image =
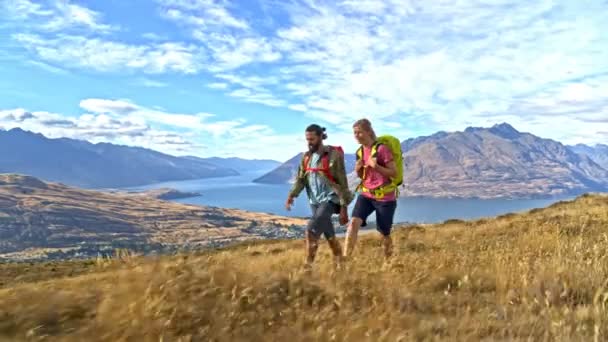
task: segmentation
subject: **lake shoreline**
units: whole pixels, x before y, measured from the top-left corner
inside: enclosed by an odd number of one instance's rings
[[[241,176],[209,179],[168,182],[161,183],[138,188],[138,190],[147,190],[157,188],[170,188],[183,192],[199,192],[201,196],[172,200],[177,203],[224,208],[230,208],[254,212],[290,217],[295,217],[308,219],[312,214],[304,191],[297,197],[291,211],[287,211],[284,207],[285,200],[290,189],[291,184],[265,184],[252,182],[260,172],[253,171]],[[548,195],[532,199],[522,199],[510,197],[498,196],[486,199],[449,196],[402,196],[397,199],[398,205],[394,220],[395,224],[406,224],[410,223],[423,224],[439,223],[451,219],[467,220],[491,217],[513,212],[520,212],[532,209],[545,207],[559,201],[569,200],[577,196],[552,196]],[[371,214],[369,222],[375,221],[375,215]],[[355,201],[348,207],[351,214]]]

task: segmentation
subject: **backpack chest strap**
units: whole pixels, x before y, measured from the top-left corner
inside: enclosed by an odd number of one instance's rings
[[[328,179],[331,183],[335,183],[335,180],[331,172],[329,164],[329,156],[330,152],[328,151],[322,154],[320,159],[321,163],[321,167],[309,167],[310,161],[310,154],[306,152],[303,162],[303,168],[305,173],[310,172],[318,172],[324,174]]]

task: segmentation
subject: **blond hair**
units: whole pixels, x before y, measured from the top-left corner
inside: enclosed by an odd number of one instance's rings
[[[353,125],[353,128],[358,127],[363,130],[370,133],[371,136],[374,141],[377,140],[377,137],[371,123],[368,119],[365,118],[357,120]]]

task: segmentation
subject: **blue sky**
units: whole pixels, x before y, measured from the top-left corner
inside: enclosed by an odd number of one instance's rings
[[[202,0],[140,0],[66,1],[0,0],[0,129],[19,127],[54,137],[67,137],[146,147],[177,155],[224,156],[285,160],[304,148],[303,129],[313,121],[327,127],[328,143],[343,145],[348,151],[357,148],[351,132],[351,123],[362,116],[371,119],[379,133],[392,133],[404,139],[443,130],[449,131],[508,122],[520,130],[568,143],[608,143],[608,4],[605,0],[571,1],[443,0],[425,1],[361,0],[357,1],[271,0],[226,1]]]

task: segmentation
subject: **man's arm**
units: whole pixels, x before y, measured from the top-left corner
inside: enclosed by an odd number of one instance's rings
[[[302,168],[302,164],[304,156],[303,156],[301,161],[300,161],[296,175],[296,177],[295,181],[288,194],[288,198],[294,198],[298,197],[298,196],[304,188],[305,186],[306,178],[304,174],[304,170]]]

